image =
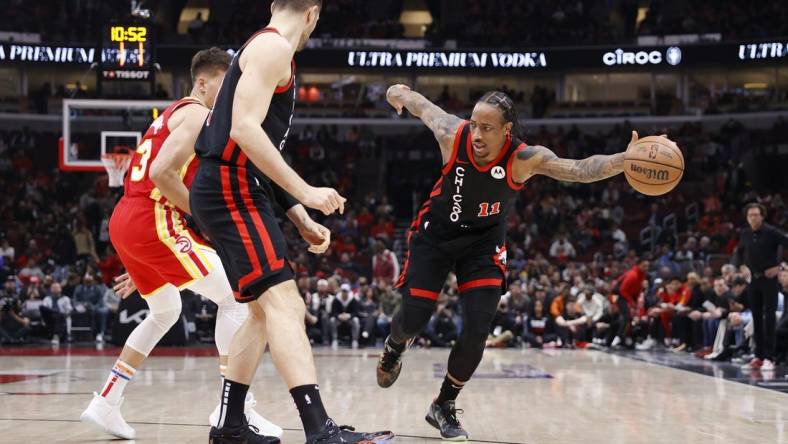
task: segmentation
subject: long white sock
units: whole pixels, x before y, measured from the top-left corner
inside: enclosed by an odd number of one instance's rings
[[[100,395],[112,404],[116,404],[121,400],[123,392],[127,383],[133,378],[136,373],[136,370],[124,361],[118,359],[114,365]]]

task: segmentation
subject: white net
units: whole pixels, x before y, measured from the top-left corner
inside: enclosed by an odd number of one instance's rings
[[[111,187],[122,187],[124,176],[130,165],[133,156],[129,153],[110,153],[102,155],[102,162],[107,172],[109,178],[108,185]]]

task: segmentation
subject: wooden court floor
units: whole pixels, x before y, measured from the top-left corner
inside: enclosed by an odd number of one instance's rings
[[[547,350],[488,350],[474,380],[462,391],[457,405],[466,411],[460,417],[474,442],[544,444],[581,443],[627,444],[678,443],[739,443],[788,444],[788,394],[602,352]],[[118,350],[72,349],[54,356],[28,356],[23,350],[0,355],[0,443],[109,443],[108,438],[78,421],[93,392],[100,389]],[[407,353],[401,378],[391,389],[379,389],[375,383],[376,350],[363,351],[315,349],[322,395],[330,414],[337,422],[371,430],[389,428],[398,434],[400,443],[438,443],[440,435],[423,420],[426,408],[438,390],[448,354],[446,350],[412,350]],[[128,422],[136,429],[140,443],[207,443],[207,416],[217,404],[219,384],[216,358],[178,350],[150,358],[127,389],[123,412]],[[253,390],[259,402],[258,411],[286,429],[283,443],[304,442],[296,409],[268,356],[258,371]]]

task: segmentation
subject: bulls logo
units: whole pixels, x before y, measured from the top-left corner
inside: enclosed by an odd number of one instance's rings
[[[496,179],[501,179],[505,178],[506,174],[506,173],[503,167],[499,166],[495,166],[491,171],[491,176]]]
[[[192,242],[188,237],[184,236],[179,236],[176,241],[176,246],[179,250],[179,252],[183,254],[189,254],[192,250]]]

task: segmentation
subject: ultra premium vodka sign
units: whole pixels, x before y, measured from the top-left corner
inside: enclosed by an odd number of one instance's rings
[[[767,42],[765,43],[743,44],[739,45],[738,56],[740,60],[756,60],[777,59],[785,57],[788,53],[788,44],[777,42]]]
[[[461,52],[397,51],[348,51],[347,66],[354,67],[387,68],[475,68],[479,69],[492,68],[515,69],[542,68],[547,67],[547,58],[544,52]]]
[[[38,63],[52,63],[69,64],[73,63],[82,64],[89,64],[93,62],[95,52],[95,48],[78,47],[67,47],[36,45],[14,44],[5,44],[0,46],[0,61]]]

